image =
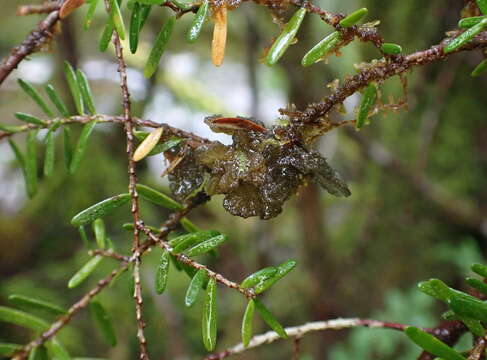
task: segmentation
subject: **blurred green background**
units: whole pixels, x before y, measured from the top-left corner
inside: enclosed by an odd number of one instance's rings
[[[380,113],[361,133],[344,129],[335,130],[320,141],[319,149],[349,183],[353,196],[337,200],[311,184],[285,205],[282,215],[270,221],[232,217],[222,209],[220,196],[190,215],[190,219],[203,229],[216,229],[230,236],[216,259],[208,258],[209,266],[236,281],[261,268],[295,257],[298,267],[264,296],[264,302],[285,326],[338,317],[368,317],[420,326],[435,326],[443,307],[415,289],[418,281],[438,276],[450,285],[465,290],[463,279],[471,262],[482,262],[486,247],[487,226],[484,222],[487,166],[486,76],[473,80],[468,73],[483,57],[479,52],[452,56],[448,61],[417,69],[408,76],[409,111]],[[229,13],[229,36],[225,64],[217,69],[210,64],[211,24],[206,24],[202,37],[192,46],[183,41],[192,15],[183,16],[177,23],[157,76],[147,82],[140,73],[151,43],[170,10],[154,9],[142,36],[141,52],[128,57],[130,88],[134,102],[134,115],[163,122],[227,143],[231,138],[211,133],[202,120],[206,116],[218,113],[258,117],[270,125],[279,118],[277,109],[291,102],[302,108],[306,103],[319,100],[329,92],[326,84],[354,73],[354,65],[380,56],[371,45],[355,42],[343,50],[341,56],[305,69],[298,66],[303,53],[332,30],[315,16],[307,16],[299,33],[299,42],[290,48],[279,65],[269,69],[258,61],[278,30],[267,10],[250,2]],[[117,264],[107,259],[91,278],[75,290],[67,290],[67,280],[89,258],[77,232],[68,222],[75,213],[102,199],[126,191],[127,184],[124,134],[119,126],[99,125],[77,175],[68,176],[62,164],[62,142],[59,138],[55,176],[43,180],[38,195],[32,200],[26,199],[21,172],[6,141],[0,142],[0,305],[8,305],[8,294],[33,295],[68,307]],[[66,94],[61,62],[67,59],[85,71],[91,83],[99,113],[120,114],[120,94],[113,49],[98,53],[98,39],[107,17],[100,8],[90,31],[82,31],[85,6],[63,24],[62,33],[50,47],[26,60],[0,89],[0,123],[15,123],[13,112],[19,111],[41,115],[14,81],[18,76],[39,86],[49,81]],[[168,289],[164,295],[156,295],[153,284],[159,249],[145,256],[142,268],[149,351],[154,359],[199,359],[205,354],[200,335],[202,296],[192,309],[184,308],[183,300],[189,278],[172,267]],[[316,3],[330,11],[346,13],[361,7],[369,7],[369,20],[381,19],[380,31],[387,41],[399,43],[407,53],[434,45],[456,24],[464,1],[441,1],[323,0]],[[83,311],[59,336],[72,355],[135,360],[137,349],[134,309],[127,274],[98,297],[115,321],[119,344],[112,349],[105,345],[92,323],[88,311]],[[311,334],[302,339],[301,359],[413,359],[418,351],[402,334],[383,330],[359,329]],[[245,305],[244,298],[232,290],[218,288],[219,335],[217,349],[221,350],[240,341],[240,323]],[[15,11],[21,0],[3,1],[0,16],[0,54],[3,58],[42,17],[15,17]],[[109,234],[118,252],[130,252],[131,238],[120,226],[131,218],[127,207],[105,218]],[[156,156],[138,166],[140,182],[167,191],[167,183],[159,176],[165,166],[163,158]],[[239,359],[291,359],[292,341],[267,345],[241,355]],[[0,341],[27,343],[33,334],[20,328],[0,323]],[[144,202],[141,209],[147,224],[158,226],[169,213]],[[384,102],[403,98],[400,81],[396,78],[384,82],[381,95]],[[351,119],[360,96],[347,98],[345,119]],[[261,320],[255,321],[255,334],[268,330]],[[22,147],[25,138],[21,135],[15,139]]]

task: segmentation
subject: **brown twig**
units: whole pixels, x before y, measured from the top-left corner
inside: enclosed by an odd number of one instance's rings
[[[63,125],[79,123],[80,124],[86,124],[92,120],[96,119],[98,123],[113,123],[124,124],[124,116],[117,116],[98,114],[96,115],[77,115],[66,118],[58,118],[50,120],[46,120],[44,125],[37,125],[29,124],[21,126],[20,130],[15,132],[6,132],[0,131],[0,140],[14,135],[19,133],[26,132],[30,130],[48,128],[55,123],[58,122]],[[163,123],[159,123],[149,120],[144,120],[136,117],[132,117],[133,123],[138,127],[146,127],[155,128],[162,127],[164,130],[163,135],[160,139],[164,140],[173,136],[183,138],[189,140],[194,146],[211,143],[210,140],[200,137],[190,132],[187,132]]]
[[[42,344],[57,334],[61,329],[67,325],[77,313],[88,305],[92,298],[98,294],[102,290],[120,273],[126,270],[130,264],[134,262],[134,257],[132,256],[128,261],[122,260],[122,262],[117,269],[113,270],[112,273],[105,278],[99,281],[95,287],[86,294],[68,310],[68,314],[59,318],[56,322],[52,324],[50,328],[33,341],[26,345],[14,355],[13,360],[22,360],[26,358],[28,354],[33,348]],[[189,202],[181,211],[171,214],[168,219],[162,226],[163,230],[159,235],[162,239],[178,226],[180,219],[201,203],[197,202]],[[140,246],[140,254],[143,255],[148,252],[155,243],[156,242],[148,241]],[[99,255],[103,255],[103,250],[101,250]],[[100,250],[93,250],[94,253]]]
[[[161,225],[160,230],[157,235],[150,238],[143,243],[142,243],[140,247],[141,253],[145,253],[149,249],[158,243],[158,241],[165,239],[169,234],[175,227],[184,216],[188,214],[191,210],[207,201],[208,198],[195,197],[189,200],[183,209],[177,212],[170,215],[168,219],[165,223]],[[141,231],[144,231],[145,227],[144,223],[141,219],[137,225]]]
[[[122,100],[125,131],[127,142],[126,150],[128,159],[129,193],[131,197],[131,210],[134,224],[139,223],[140,217],[138,198],[136,187],[137,182],[136,165],[133,156],[135,149],[135,145],[133,132],[134,124],[131,113],[130,96],[127,81],[126,65],[123,54],[123,49],[120,39],[116,33],[113,40],[118,61],[118,70],[120,77],[120,86],[122,91],[123,101]],[[148,360],[149,358],[147,347],[147,343],[144,332],[145,324],[143,316],[143,304],[142,289],[140,277],[140,268],[141,260],[140,245],[139,228],[134,225],[132,255],[134,262],[133,272],[134,282],[134,295],[137,326],[137,335],[139,342],[140,360]]]
[[[54,336],[64,327],[68,324],[77,313],[88,305],[92,299],[106,287],[110,284],[117,274],[126,270],[129,264],[128,262],[123,262],[107,276],[98,282],[96,286],[87,293],[78,301],[70,307],[67,314],[61,317],[51,325],[49,329],[44,332],[37,338],[26,345],[12,357],[12,360],[21,360],[26,359],[30,351],[36,347],[41,345]]]
[[[46,1],[41,5],[22,5],[17,8],[17,15],[20,16],[24,16],[34,14],[38,14],[49,13],[56,10],[59,10],[60,6],[58,2],[54,1]]]
[[[17,15],[24,15],[46,13],[50,14],[42,21],[38,25],[26,38],[22,43],[15,47],[10,51],[10,55],[3,60],[0,66],[0,86],[10,74],[19,64],[23,60],[28,56],[37,51],[52,38],[54,32],[53,28],[60,19],[58,12],[65,0],[54,1],[48,2],[41,5],[28,5],[20,6],[17,11]],[[198,5],[184,10],[180,9],[170,1],[167,1],[161,5],[172,9],[179,17],[189,12],[197,12]]]
[[[98,255],[109,258],[112,258],[119,261],[126,262],[130,262],[130,257],[122,255],[123,254],[116,253],[111,250],[98,249],[94,249],[89,251],[89,255],[92,256],[96,256]]]
[[[308,1],[296,0],[291,0],[290,3],[298,7],[304,7],[309,11],[307,12],[313,13],[320,16],[324,21],[333,26],[337,24],[343,16],[324,10]]]
[[[298,326],[285,328],[285,330],[290,338],[300,338],[308,333],[312,332],[328,330],[339,330],[359,327],[380,328],[385,328],[394,330],[403,331],[407,325],[397,323],[385,322],[375,320],[354,318],[350,319],[342,319],[340,318],[332,320],[313,322]],[[205,360],[220,360],[233,355],[239,354],[262,345],[272,343],[281,339],[278,334],[273,331],[269,331],[269,332],[259,335],[253,337],[249,343],[248,347],[244,347],[242,343],[227,349],[221,352],[209,355],[205,357]]]
[[[218,282],[224,285],[229,288],[235,289],[246,297],[250,299],[255,297],[255,292],[251,289],[244,289],[237,283],[225,278],[222,274],[218,273],[182,254],[175,254],[171,254],[176,257],[177,260],[190,266],[196,269],[206,271],[209,277],[214,278]],[[160,234],[158,235],[154,234],[150,229],[142,224],[139,224],[139,228],[151,239],[153,243],[157,243],[164,249],[172,253],[173,249],[168,242],[164,241]]]
[[[199,5],[193,5],[183,9],[180,8],[172,2],[170,1],[165,1],[165,2],[161,4],[161,6],[170,8],[176,14],[177,19],[187,13],[196,13],[199,8]]]
[[[428,49],[416,52],[406,56],[398,56],[378,61],[375,65],[366,67],[357,74],[347,79],[342,86],[341,86],[324,100],[318,103],[311,104],[305,109],[301,111],[291,112],[285,109],[280,109],[281,113],[290,115],[295,121],[310,122],[316,122],[322,117],[326,115],[337,105],[343,103],[345,99],[374,81],[383,81],[393,76],[402,74],[410,70],[412,67],[422,65],[442,60],[453,54],[462,51],[468,51],[487,47],[487,32],[483,32],[467,44],[460,48],[452,52],[445,54],[443,50],[443,43],[433,46]]]
[[[293,351],[292,360],[299,360],[300,356],[301,348],[301,337],[295,337],[293,340]]]
[[[10,55],[5,58],[0,66],[0,86],[8,76],[18,65],[25,58],[37,50],[51,39],[53,35],[53,28],[59,19],[59,10],[54,10],[42,21],[38,24],[37,28],[30,33],[22,43],[11,50]],[[61,5],[62,1],[58,4]]]

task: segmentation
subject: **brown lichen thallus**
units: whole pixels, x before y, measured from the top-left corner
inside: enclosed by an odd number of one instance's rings
[[[231,134],[234,142],[230,145],[224,145],[218,142],[202,145],[194,149],[186,150],[185,156],[169,175],[171,189],[179,198],[186,198],[204,190],[208,195],[225,194],[223,204],[225,209],[234,215],[245,217],[256,216],[267,219],[277,216],[282,210],[282,204],[310,179],[314,179],[330,193],[336,196],[350,196],[347,186],[319,153],[308,149],[296,142],[277,138],[275,129],[267,129],[264,124],[256,120],[242,117],[231,117],[214,116],[205,118],[205,122],[214,132]]]

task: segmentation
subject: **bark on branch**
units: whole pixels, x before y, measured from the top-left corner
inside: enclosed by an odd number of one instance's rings
[[[5,58],[0,66],[0,86],[9,75],[18,65],[21,61],[47,43],[52,38],[54,30],[54,27],[59,20],[59,10],[57,9],[49,14],[45,19],[38,24],[37,28],[32,31],[21,44],[13,48],[8,56]]]
[[[312,322],[302,325],[284,329],[290,338],[300,338],[306,334],[312,332],[328,330],[339,330],[359,327],[380,328],[386,328],[394,330],[402,331],[408,326],[398,323],[384,322],[375,320],[354,318],[350,319],[344,319],[340,318],[331,320]],[[281,339],[278,334],[273,331],[270,331],[260,335],[254,336],[247,347],[240,343],[219,353],[212,354],[205,357],[205,360],[220,360],[230,356],[242,353],[246,351],[263,345],[272,343]]]

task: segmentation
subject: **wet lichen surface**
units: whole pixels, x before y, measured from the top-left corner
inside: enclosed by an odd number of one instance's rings
[[[204,191],[209,195],[224,194],[223,207],[233,215],[244,217],[258,216],[263,219],[273,218],[281,212],[283,203],[298,191],[300,186],[313,179],[331,194],[337,196],[349,196],[350,192],[347,186],[337,173],[328,164],[325,158],[315,151],[307,149],[298,143],[285,139],[280,139],[278,135],[278,127],[267,129],[259,121],[243,118],[207,117],[205,121],[213,131],[226,133],[232,135],[233,144],[227,145],[215,142],[194,148],[185,148],[184,157],[169,175],[171,189],[178,198],[184,199],[200,191]]]

